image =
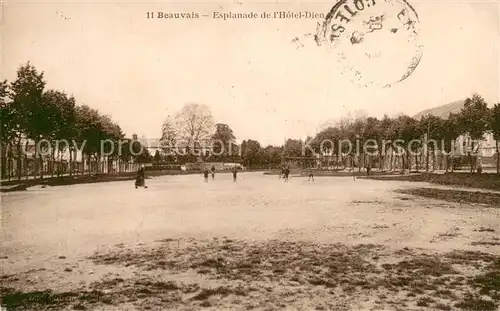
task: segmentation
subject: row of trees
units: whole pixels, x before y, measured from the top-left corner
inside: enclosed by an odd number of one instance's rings
[[[431,115],[427,115],[418,120],[406,115],[402,115],[392,118],[385,116],[381,119],[370,117],[359,117],[355,119],[344,118],[335,125],[330,126],[318,133],[311,144],[316,152],[331,154],[334,158],[332,162],[337,166],[357,163],[358,168],[365,166],[374,166],[376,161],[380,169],[412,168],[412,166],[418,170],[420,166],[422,156],[426,157],[426,163],[427,169],[429,164],[428,154],[432,154],[434,159],[437,154],[448,153],[450,159],[452,151],[455,146],[453,142],[462,134],[466,133],[465,129],[460,125],[463,113],[472,109],[478,109],[476,103],[470,104],[468,102],[460,115],[451,115],[445,119]],[[359,148],[352,151],[352,146],[365,146],[368,141],[370,142],[369,148]],[[322,141],[330,141],[334,144],[321,145]],[[432,143],[425,142],[432,139],[436,141]],[[351,144],[341,144],[346,141]],[[364,156],[369,152],[371,156]],[[399,144],[393,144],[396,140]],[[445,167],[448,168],[448,160]],[[416,155],[413,159],[411,155]]]
[[[446,119],[430,114],[422,116],[420,120],[404,115],[391,118],[386,115],[381,119],[370,117],[344,118],[320,131],[310,142],[311,147],[316,153],[332,155],[326,159],[335,165],[352,166],[356,163],[359,169],[364,166],[374,167],[376,161],[380,169],[417,169],[423,168],[428,171],[431,162],[433,167],[437,165],[446,170],[453,169],[454,160],[465,158],[470,165],[471,173],[477,166],[477,158],[481,143],[486,132],[491,132],[496,142],[496,151],[498,156],[500,136],[500,105],[496,104],[490,109],[484,99],[479,94],[475,94],[465,99],[463,108],[457,113],[450,113]],[[353,146],[364,146],[366,142],[370,141],[370,148],[349,150],[349,144],[342,144],[341,141],[348,141]],[[465,147],[456,141],[460,136],[469,139]],[[499,158],[497,155],[497,173],[499,169]],[[400,144],[393,144],[397,139]],[[324,141],[333,142],[325,145]],[[364,155],[369,152],[370,156]]]
[[[121,128],[109,116],[100,114],[99,111],[86,105],[77,105],[74,97],[60,90],[46,89],[46,83],[44,73],[37,70],[30,62],[17,69],[17,79],[12,82],[4,81],[0,83],[0,121],[1,176],[11,178],[12,172],[16,171],[18,179],[23,175],[43,178],[44,174],[51,175],[65,173],[71,174],[99,173],[104,171],[127,170],[131,161],[141,148],[138,144],[132,146],[128,145]],[[137,160],[147,161],[148,153],[142,153]],[[105,140],[109,140],[104,149],[101,142]]]
[[[305,140],[289,139],[281,146],[263,146],[256,140],[244,140],[239,146],[235,146],[235,136],[227,124],[215,124],[215,133],[210,131],[214,126],[209,108],[203,105],[188,104],[176,115],[168,117],[162,128],[162,146],[166,154],[172,154],[172,145],[179,145],[179,140],[188,146],[193,142],[206,142],[207,146],[216,141],[222,141],[224,153],[220,154],[218,144],[214,144],[212,149],[216,153],[201,154],[202,160],[219,161],[234,161],[241,162],[248,166],[279,164],[283,158],[309,165],[318,165],[318,155],[320,155],[319,163],[328,167],[351,167],[377,166],[381,169],[415,169],[424,168],[428,171],[430,166],[453,170],[454,155],[458,145],[456,141],[461,135],[470,138],[465,158],[469,158],[470,170],[474,170],[481,140],[486,132],[491,131],[497,143],[497,154],[500,137],[500,107],[498,103],[490,109],[484,99],[478,93],[464,100],[464,105],[459,113],[450,113],[446,119],[430,114],[423,116],[420,120],[404,115],[391,118],[386,115],[381,119],[367,116],[345,117],[334,123],[327,126],[313,137],[309,137]],[[351,148],[355,146],[364,146],[367,141],[371,142],[370,157],[363,148]],[[179,161],[173,154],[170,161]],[[400,141],[398,146],[392,143],[396,140]],[[497,156],[497,169],[500,163]],[[351,144],[341,144],[346,141]]]
[[[302,162],[308,165],[321,165],[340,167],[377,166],[381,169],[412,168],[429,168],[430,162],[434,167],[439,156],[446,169],[453,168],[453,159],[450,155],[455,147],[454,141],[461,135],[467,135],[471,140],[469,156],[472,160],[486,131],[491,131],[498,145],[500,138],[500,107],[498,103],[490,109],[484,99],[476,94],[466,99],[462,110],[445,118],[429,115],[424,116],[419,120],[403,115],[392,118],[385,116],[381,119],[365,116],[353,118],[345,117],[327,126],[313,137],[309,137],[304,141],[289,138],[282,146],[262,146],[257,140],[247,139],[237,145],[235,136],[229,125],[215,122],[210,110],[206,105],[188,103],[177,113],[168,117],[162,125],[160,147],[163,152],[157,152],[154,157],[136,141],[125,138],[121,127],[109,117],[86,105],[77,105],[74,97],[58,90],[47,89],[43,71],[39,72],[32,64],[28,63],[18,68],[16,81],[0,81],[0,122],[1,174],[10,178],[15,170],[18,177],[30,175],[43,178],[44,174],[84,174],[127,171],[131,163],[149,162],[154,161],[180,164],[188,162],[205,161],[240,162],[250,167],[279,165],[283,159]],[[365,150],[348,148],[342,141],[347,141],[356,146],[372,140],[371,155],[375,151],[376,156],[365,156]],[[402,140],[401,148],[383,142]],[[438,140],[442,145],[429,144],[424,138]],[[421,143],[408,143],[418,139]],[[420,153],[412,158],[411,153]]]

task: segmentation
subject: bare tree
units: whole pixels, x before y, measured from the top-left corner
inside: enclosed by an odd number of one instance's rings
[[[184,142],[188,148],[193,148],[193,150],[200,150],[203,145],[210,140],[211,135],[213,134],[214,124],[213,118],[210,110],[208,106],[202,104],[192,103],[186,103],[183,107],[180,112],[176,115],[175,120],[178,136],[178,138]]]
[[[175,121],[173,117],[169,115],[162,124],[161,133],[160,145],[162,150],[168,155],[172,153],[173,149],[176,144],[178,137]]]

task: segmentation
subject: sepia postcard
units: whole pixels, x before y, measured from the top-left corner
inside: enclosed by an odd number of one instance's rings
[[[333,310],[449,310],[500,311],[500,2],[496,0],[221,0],[202,1],[48,0],[0,0],[1,53],[0,70],[0,310],[111,310]]]

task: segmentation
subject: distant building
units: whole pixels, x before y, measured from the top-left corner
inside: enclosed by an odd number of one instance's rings
[[[482,156],[485,157],[493,157],[496,153],[496,141],[493,136],[493,133],[489,132],[485,134],[485,140],[481,142],[482,146],[481,145]]]
[[[481,141],[473,142],[468,135],[460,135],[455,142],[455,153],[458,155],[465,153],[477,151],[477,155],[482,158],[492,158],[496,152],[496,143],[491,132],[486,132]],[[450,113],[458,113],[464,106],[465,100],[460,100],[444,105],[424,110],[413,116],[414,119],[420,120],[424,116],[429,114],[443,118],[448,118]]]

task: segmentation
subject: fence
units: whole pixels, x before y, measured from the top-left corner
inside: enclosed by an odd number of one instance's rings
[[[116,174],[133,172],[138,170],[141,164],[137,163],[103,158],[105,159],[98,160],[92,159],[85,161],[51,160],[43,160],[31,158],[4,158],[0,158],[1,170],[0,180],[25,179],[33,179],[58,176],[73,176],[99,174]]]

